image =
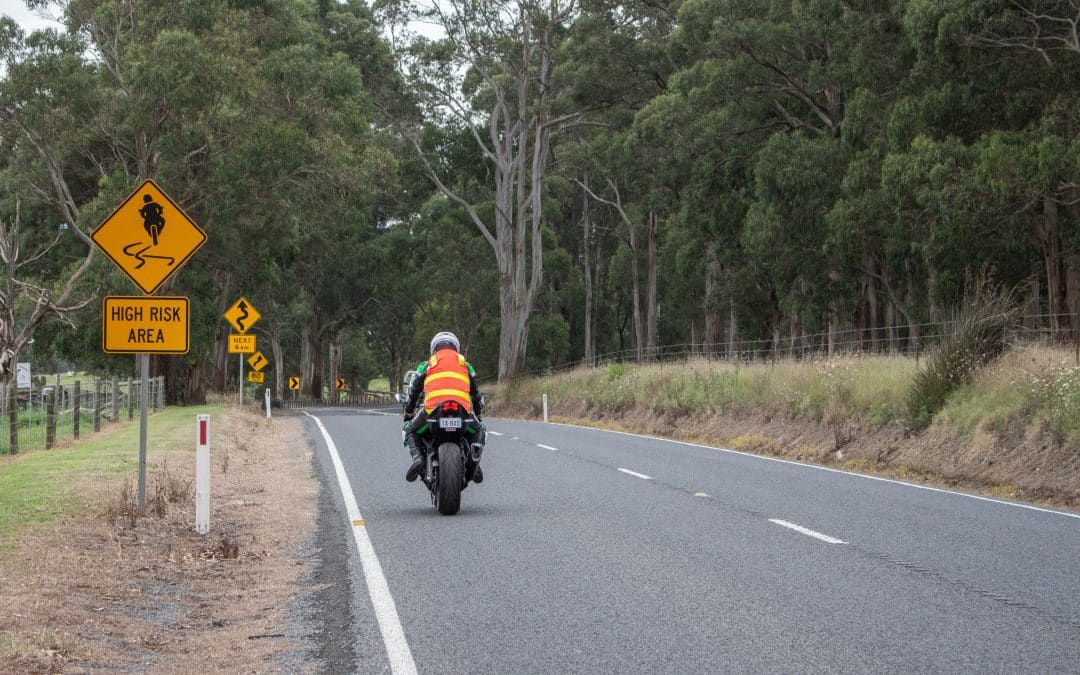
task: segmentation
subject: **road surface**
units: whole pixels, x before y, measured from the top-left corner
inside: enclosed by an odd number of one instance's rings
[[[399,414],[324,410],[308,420],[325,494],[319,535],[325,561],[338,568],[321,579],[338,599],[325,609],[323,647],[334,667],[366,672],[429,673],[977,671],[982,672],[1080,672],[1080,516],[672,441],[560,425],[493,419],[483,463],[487,480],[464,490],[458,516],[439,516],[422,484],[403,482],[409,456],[401,444]]]

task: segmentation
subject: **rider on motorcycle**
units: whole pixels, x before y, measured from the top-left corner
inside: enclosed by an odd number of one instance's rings
[[[445,401],[454,400],[472,415],[472,421],[466,420],[465,430],[470,439],[470,447],[473,461],[479,462],[486,440],[486,427],[480,419],[481,409],[481,400],[475,379],[475,370],[460,353],[460,342],[453,333],[444,331],[436,334],[430,342],[430,358],[416,367],[417,377],[412,380],[404,410],[407,421],[404,425],[405,443],[413,460],[405,476],[408,482],[414,482],[422,472],[425,465],[424,446],[419,436],[428,431],[427,419],[429,414]],[[483,481],[482,471],[477,464],[472,481],[479,484]],[[424,405],[420,410],[416,410],[420,394],[424,393]]]

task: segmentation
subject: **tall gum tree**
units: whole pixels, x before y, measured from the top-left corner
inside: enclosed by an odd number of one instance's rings
[[[559,112],[555,76],[559,44],[576,11],[576,0],[524,1],[504,4],[477,0],[447,0],[423,9],[402,1],[389,6],[392,19],[402,25],[414,20],[440,26],[443,36],[436,40],[413,37],[398,54],[404,77],[426,121],[465,129],[480,150],[490,168],[490,181],[482,193],[461,190],[440,161],[437,149],[423,146],[418,124],[404,131],[440,192],[465,210],[495,254],[499,277],[500,325],[498,378],[505,381],[523,372],[528,341],[528,322],[543,281],[543,248],[542,244],[544,179],[550,163],[552,138],[579,120],[577,112]]]

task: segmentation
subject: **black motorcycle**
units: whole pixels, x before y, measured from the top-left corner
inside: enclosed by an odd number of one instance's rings
[[[456,401],[445,401],[428,415],[428,430],[419,436],[426,461],[425,470],[420,478],[430,491],[433,505],[444,515],[455,515],[460,509],[461,492],[473,479],[481,457],[474,456],[465,430],[467,425],[472,419],[472,414]],[[398,399],[404,405],[403,396]]]

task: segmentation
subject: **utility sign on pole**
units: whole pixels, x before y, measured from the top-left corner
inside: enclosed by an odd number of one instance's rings
[[[146,180],[121,203],[91,234],[91,239],[144,294],[152,295],[206,243],[207,235],[153,180]],[[182,298],[109,297],[102,305],[103,350],[107,353],[138,353],[140,377],[140,424],[137,505],[141,513],[145,508],[149,394],[149,355],[186,353],[188,349],[188,299]]]

